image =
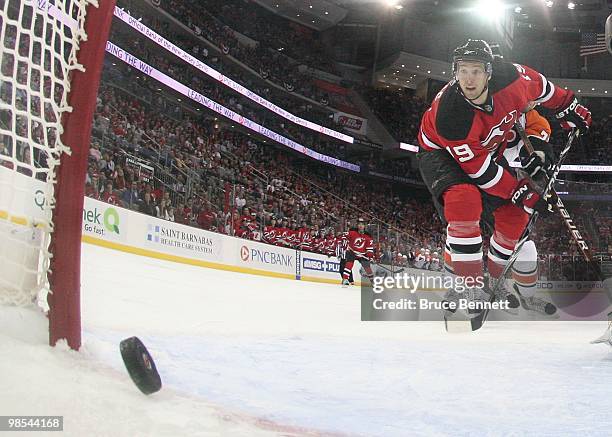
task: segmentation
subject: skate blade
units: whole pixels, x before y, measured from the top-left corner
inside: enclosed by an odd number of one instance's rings
[[[472,332],[472,325],[470,320],[454,320],[445,318],[445,328],[447,332],[452,333]]]
[[[608,344],[611,348],[612,346],[612,340],[608,339],[598,338],[598,339],[591,341],[590,340],[590,344],[599,344],[603,343]]]
[[[513,309],[508,309],[500,310],[512,316],[518,316],[519,314],[519,308],[515,308]]]
[[[487,309],[481,312],[476,314],[455,313],[455,317],[448,317],[445,313],[444,318],[446,331],[450,333],[472,332],[481,328],[488,314]]]
[[[521,299],[521,303],[520,312],[524,315],[526,319],[533,320],[553,320],[561,318],[560,317],[558,308],[555,313],[551,314],[547,314],[547,313],[532,309],[526,307],[526,306]]]
[[[596,344],[605,343],[611,346],[612,348],[612,332],[608,331],[607,332],[603,334],[603,335],[596,339],[591,341],[590,344]]]

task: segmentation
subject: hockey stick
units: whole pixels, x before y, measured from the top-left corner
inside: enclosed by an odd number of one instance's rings
[[[589,263],[594,270],[599,280],[603,281],[605,279],[602,273],[599,265],[594,258],[587,243],[581,235],[580,231],[574,223],[567,209],[558,195],[557,196],[557,203],[555,204],[555,208],[559,213],[563,219],[565,225],[571,237],[577,245],[586,261]],[[534,149],[522,125],[518,121],[515,125],[515,127],[524,144],[526,149],[530,154],[534,152]],[[544,175],[544,181],[548,182],[548,176]],[[553,186],[550,191],[556,193]]]
[[[506,279],[505,278],[515,262],[524,243],[528,240],[530,232],[534,227],[537,221],[539,215],[538,211],[534,211],[530,218],[502,272],[495,282],[493,287],[489,289],[491,303],[494,299]],[[573,130],[570,134],[566,143],[559,156],[558,160],[542,194],[544,196],[549,193],[553,187],[563,162],[567,156],[574,140],[579,134],[579,130]],[[471,331],[475,331],[481,328],[486,321],[489,311],[488,309],[484,309],[480,314],[473,318],[469,319]],[[446,327],[447,331],[466,331],[465,326],[465,321],[453,321],[452,325],[445,317]]]

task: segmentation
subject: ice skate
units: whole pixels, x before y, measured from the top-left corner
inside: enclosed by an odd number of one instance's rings
[[[504,281],[495,294],[495,302],[508,302],[508,305],[504,307],[503,311],[507,312],[509,314],[517,316],[519,312],[519,308],[521,305],[519,299],[514,293],[509,292]]]
[[[612,347],[612,323],[609,323],[608,327],[604,333],[601,336],[594,340],[589,343],[593,344],[605,343]]]
[[[612,312],[611,312],[609,313],[608,314],[608,319],[609,321],[608,326],[606,330],[601,336],[594,340],[590,342],[592,344],[605,343],[612,347]]]
[[[445,310],[444,316],[447,318],[451,318],[457,313],[457,309],[462,299],[471,302],[478,303],[491,302],[491,295],[482,288],[475,287],[473,288],[469,288],[462,292],[458,292],[453,289],[447,291],[443,299],[444,302],[454,303],[454,308]],[[461,310],[461,313],[470,318],[476,317],[482,313],[482,310],[478,309],[469,309],[465,310]]]
[[[549,316],[553,316],[556,314],[557,310],[556,306],[544,300],[534,296],[528,297],[522,296],[519,290],[517,285],[515,283],[514,289],[520,299],[521,305],[525,310],[530,311],[537,312],[541,314]]]
[[[459,300],[462,296],[462,293],[459,293],[453,289],[449,289],[445,294],[442,301],[445,302],[454,303],[454,307],[444,310],[444,318],[448,318],[452,317],[455,313],[458,305]]]

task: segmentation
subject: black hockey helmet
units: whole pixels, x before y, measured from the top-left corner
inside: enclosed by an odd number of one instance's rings
[[[483,40],[476,40],[468,39],[467,43],[455,49],[453,53],[452,65],[453,67],[453,73],[456,74],[457,70],[457,63],[460,61],[469,61],[480,62],[484,64],[485,70],[490,77],[492,73],[493,54],[491,48],[487,42]]]

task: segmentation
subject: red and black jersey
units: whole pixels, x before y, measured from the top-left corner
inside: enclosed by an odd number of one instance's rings
[[[374,245],[372,237],[367,233],[361,233],[354,229],[350,229],[346,237],[348,244],[347,249],[354,252],[357,257],[365,257],[372,258],[374,255]]]
[[[574,97],[572,92],[555,86],[539,73],[528,67],[499,60],[493,64],[493,74],[488,85],[488,100],[482,105],[474,105],[463,96],[457,81],[451,81],[440,91],[423,117],[418,138],[421,148],[427,151],[446,149],[476,185],[489,194],[508,199],[516,186],[517,180],[511,173],[498,164],[502,156],[508,140],[515,135],[511,131],[514,124],[528,104],[533,101],[551,109],[557,109],[562,107]]]
[[[335,249],[338,243],[337,244],[337,239],[334,235],[329,235],[325,238],[323,246],[322,251],[325,255],[332,256],[335,254]]]
[[[280,229],[275,226],[274,226],[269,225],[264,227],[264,229],[263,240],[267,243],[275,245],[277,244],[280,236]]]
[[[318,248],[318,252],[322,254],[327,254],[328,242],[328,237],[326,236],[322,236],[319,241]]]
[[[277,240],[280,245],[286,246],[290,246],[291,244],[291,236],[292,230],[286,227],[282,227],[278,229],[278,240]]]
[[[293,229],[289,229],[287,235],[287,240],[286,240],[289,246],[290,247],[294,248],[298,246],[299,244],[299,239],[298,230]]]
[[[305,228],[301,228],[298,233],[299,244],[302,250],[307,251],[312,251],[313,249],[314,238],[311,233],[309,229]]]

